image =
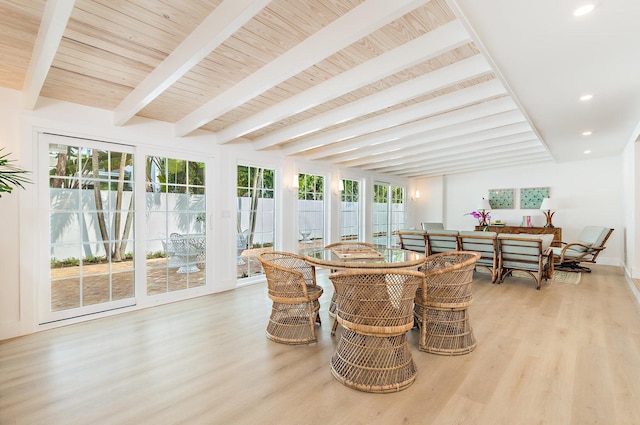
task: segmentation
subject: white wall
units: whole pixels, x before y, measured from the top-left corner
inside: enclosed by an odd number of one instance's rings
[[[622,255],[627,274],[633,276],[638,273],[633,271],[633,265],[638,263],[635,257],[634,237],[635,231],[635,204],[637,203],[635,193],[635,187],[640,187],[636,182],[637,178],[635,174],[636,152],[634,143],[630,143],[626,147],[623,153],[622,160],[622,171],[623,175],[622,188],[623,197],[622,202],[622,210],[625,227],[622,237],[623,241],[622,245],[623,251]]]
[[[19,280],[19,274],[20,246],[19,241],[20,223],[19,204],[20,197],[19,190],[14,190],[12,194],[4,194],[0,200],[0,228],[2,232],[2,242],[0,248],[0,328],[3,323],[14,322],[19,318],[20,308],[20,286],[16,284]],[[24,166],[23,156],[20,151],[20,141],[18,131],[19,111],[10,105],[22,102],[18,92],[12,91],[7,91],[0,93],[0,119],[0,148],[4,148],[2,154],[11,153],[10,159],[17,160],[16,165]]]
[[[487,196],[489,189],[499,189],[514,188],[518,194],[520,188],[539,187],[550,187],[550,197],[555,198],[560,207],[553,217],[553,225],[562,228],[564,241],[575,240],[583,228],[588,225],[597,225],[608,226],[615,229],[607,244],[607,249],[599,256],[598,264],[623,265],[623,236],[625,232],[622,209],[623,205],[623,177],[622,156],[557,164],[537,164],[446,176],[442,182],[443,201],[442,212],[447,228],[462,230],[472,230],[477,223],[476,219],[466,214],[477,209],[480,199]],[[492,219],[499,219],[511,225],[520,225],[523,215],[532,215],[533,226],[543,226],[546,222],[541,210],[519,209],[519,197],[517,193],[515,209],[491,211]],[[438,211],[431,211],[430,205],[422,217],[437,217]],[[427,180],[417,189],[428,191],[433,181]]]
[[[408,227],[415,227],[419,229],[422,222],[443,222],[446,228],[447,224],[444,219],[444,202],[445,198],[444,189],[444,177],[440,176],[439,177],[423,178],[414,180],[411,185],[413,194],[416,190],[420,190],[420,198],[416,199],[412,206],[415,210],[413,220],[408,222]]]

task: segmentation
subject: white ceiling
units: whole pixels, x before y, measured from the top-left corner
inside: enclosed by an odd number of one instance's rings
[[[193,132],[209,132],[213,144],[246,143],[256,150],[276,149],[291,157],[319,161],[340,167],[354,167],[407,177],[424,177],[536,162],[562,162],[618,154],[629,141],[638,137],[640,117],[640,0],[597,0],[593,13],[576,19],[571,12],[585,1],[559,0],[182,0],[178,2],[135,0],[13,1],[0,2],[0,86],[23,90],[26,108],[37,108],[40,95],[113,111],[114,125],[128,125],[135,115],[173,123],[176,135],[188,141]],[[595,95],[588,103],[578,100],[586,92]]]
[[[508,85],[540,136],[545,142],[556,160],[562,162],[618,154],[629,141],[638,137],[640,118],[640,0],[563,0],[508,1],[500,0],[455,0],[455,3]],[[579,17],[573,16],[573,10],[587,2],[597,5],[591,14]],[[593,94],[592,100],[583,103],[578,99],[585,94]],[[583,131],[592,131],[591,136],[582,136]],[[591,154],[585,155],[584,150],[590,150]]]

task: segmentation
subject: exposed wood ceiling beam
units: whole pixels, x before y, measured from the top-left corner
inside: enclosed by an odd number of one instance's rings
[[[453,138],[467,135],[473,133],[498,127],[506,126],[517,123],[524,123],[524,119],[516,109],[511,109],[486,116],[483,115],[469,120],[463,120],[459,123],[448,124],[444,126],[440,126],[428,131],[417,133],[405,138],[384,143],[379,144],[366,149],[361,149],[332,157],[328,160],[340,165],[357,166],[367,163],[368,159],[373,155],[382,154],[419,147],[424,147],[433,142],[441,141],[446,138]],[[476,105],[476,114],[480,108]]]
[[[444,174],[452,174],[487,169],[486,165],[487,159],[479,161],[460,161],[453,166],[446,166],[429,168],[422,171],[413,172],[409,174],[403,175],[403,177],[410,178],[416,178],[436,176],[441,176]],[[538,162],[548,162],[551,158],[547,151],[534,154],[530,154],[523,157],[519,154],[516,154],[498,158],[492,158],[492,168],[498,168],[502,166],[506,166],[510,167],[518,165],[527,165]]]
[[[511,143],[507,145],[493,145],[489,143],[478,144],[471,147],[466,146],[456,150],[444,151],[437,154],[426,156],[417,161],[407,162],[404,167],[394,167],[394,173],[401,174],[407,174],[419,170],[445,164],[453,164],[459,161],[482,158],[494,158],[503,155],[511,154],[515,152],[521,153],[535,153],[544,151],[544,148],[536,141],[535,138],[517,143]],[[376,167],[370,169],[380,172],[388,172],[389,167],[384,166],[386,161],[380,161]]]
[[[506,93],[500,81],[492,80],[447,94],[440,96],[409,106],[367,119],[313,136],[304,139],[298,142],[293,142],[284,149],[285,154],[296,154],[308,150],[328,145],[394,127],[429,116],[433,116],[448,111],[462,108]]]
[[[45,8],[29,65],[24,81],[23,90],[23,105],[25,109],[30,110],[34,109],[48,73],[57,51],[76,0],[48,0],[46,4]]]
[[[446,172],[435,173],[431,171],[404,177],[409,178],[424,178],[451,175],[485,170],[489,167],[485,166],[477,165],[446,170]],[[536,158],[529,161],[526,160],[510,159],[502,161],[496,161],[494,166],[488,168],[495,168],[508,167],[522,165],[528,165],[538,163],[550,162],[549,158],[540,157],[542,158]]]
[[[482,148],[503,147],[524,142],[535,141],[535,135],[531,130],[521,133],[500,137],[479,139],[476,135],[477,133],[471,134],[465,137],[443,140],[438,142],[430,143],[425,146],[420,146],[410,149],[401,150],[403,157],[395,160],[387,159],[383,167],[378,163],[373,163],[360,166],[363,169],[373,169],[391,173],[405,169],[415,164],[422,163],[425,158],[433,158],[441,156],[445,156],[448,152],[455,152],[460,155],[469,150],[473,150],[477,145]]]
[[[403,153],[420,158],[422,155],[437,151],[475,143],[483,143],[487,141],[493,141],[498,144],[502,141],[515,143],[521,141],[533,139],[535,137],[527,122],[524,120],[516,123],[463,134],[459,133],[451,137],[444,137],[432,134],[426,137],[422,136],[423,143],[403,149]],[[404,160],[390,161],[386,164],[390,167],[403,164]],[[367,164],[363,164],[362,168],[367,169]],[[449,129],[454,131],[454,128]]]
[[[463,81],[489,73],[491,69],[481,56],[477,55],[467,59],[389,88],[385,90],[343,106],[315,116],[278,132],[286,136],[295,135],[295,137],[311,133],[320,129],[324,128],[381,110],[414,98],[445,88]],[[292,154],[315,148],[320,146],[316,138],[312,138],[300,143],[294,143],[287,146],[283,151],[287,154]],[[359,134],[352,133],[351,138]],[[354,124],[351,129],[358,126]],[[334,142],[339,141],[335,137]],[[416,110],[420,108],[413,106]],[[317,137],[321,138],[325,135]]]
[[[260,69],[233,87],[211,100],[176,123],[176,136],[184,136],[236,107],[261,94],[280,83],[362,38],[375,30],[400,17],[430,0],[368,0],[358,6],[307,38],[304,42],[300,43]]]
[[[470,38],[458,21],[454,21],[438,28],[397,48],[382,54],[364,63],[346,71],[329,80],[319,84],[305,91],[224,129],[217,133],[217,142],[223,143],[291,116],[380,80],[402,70],[440,55],[469,42]],[[252,147],[257,150],[267,148],[288,139],[309,133],[306,127],[299,123],[256,139]],[[485,67],[490,69],[488,63],[482,58]],[[465,61],[471,65],[483,66]]]
[[[266,6],[271,0],[226,0],[215,8],[190,35],[136,87],[114,110],[114,124],[120,126],[124,124],[202,60]]]
[[[456,126],[450,131],[455,131],[464,126],[469,132],[487,129],[493,122],[486,124],[475,120],[504,112],[511,111],[505,119],[510,122],[499,121],[499,125],[506,125],[523,120],[511,99],[504,97],[433,117],[424,118],[420,120],[355,138],[337,145],[331,145],[325,148],[317,149],[305,156],[306,159],[318,159],[336,156],[333,160],[337,162],[357,159],[366,154],[372,154],[392,150],[396,148],[404,148],[417,145],[422,143],[419,134],[452,126]],[[410,141],[400,141],[402,139],[411,137]],[[503,117],[496,117],[491,120],[497,120]],[[463,123],[471,119],[471,123]],[[395,143],[393,147],[388,143]]]

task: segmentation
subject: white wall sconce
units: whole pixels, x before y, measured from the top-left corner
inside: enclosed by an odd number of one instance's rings
[[[418,190],[416,190],[414,195],[414,199],[420,199],[420,191]]]
[[[333,186],[334,188],[334,194],[337,196],[341,196],[341,195],[344,190],[344,184],[342,179],[339,179],[337,185]]]
[[[297,173],[293,175],[292,180],[291,189],[294,190],[299,188],[299,176]]]

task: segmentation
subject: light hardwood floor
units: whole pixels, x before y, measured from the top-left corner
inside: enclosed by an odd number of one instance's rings
[[[619,267],[595,266],[592,274],[584,274],[579,284],[545,283],[538,292],[532,279],[511,278],[501,285],[491,285],[488,275],[476,274],[471,319],[478,342],[475,352],[451,358],[417,351],[417,331],[409,331],[409,341],[419,371],[414,385],[396,394],[369,394],[347,388],[332,377],[328,364],[339,337],[330,337],[331,321],[326,311],[333,290],[324,277],[319,343],[306,346],[284,346],[268,340],[264,333],[270,306],[264,285],[260,285],[70,326],[0,342],[0,424],[119,424],[490,424],[529,425],[640,424],[640,308]]]

